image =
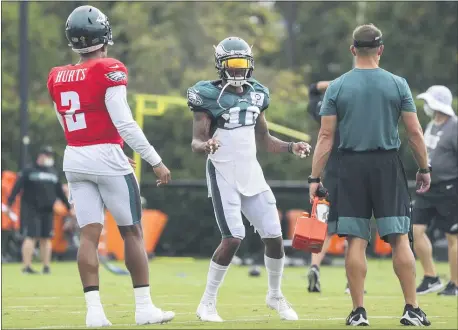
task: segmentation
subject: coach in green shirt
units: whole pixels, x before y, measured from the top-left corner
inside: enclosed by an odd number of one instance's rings
[[[430,177],[425,144],[410,89],[405,79],[380,68],[378,64],[384,49],[381,31],[372,24],[357,27],[353,34],[353,44],[350,49],[352,54],[356,57],[355,68],[331,82],[325,94],[320,112],[321,118],[321,127],[313,159],[312,173],[309,178],[311,199],[315,197],[320,183],[320,177],[328,159],[333,144],[335,131],[338,125],[340,141],[338,148],[339,165],[337,201],[338,214],[337,233],[341,236],[347,236],[349,242],[346,259],[346,270],[354,308],[346,320],[346,325],[370,325],[363,304],[364,282],[367,270],[365,252],[370,236],[370,220],[373,214],[376,219],[378,232],[383,239],[392,245],[394,270],[400,281],[406,303],[400,323],[407,325],[430,325],[424,312],[419,308],[416,297],[415,276],[415,259],[409,244],[410,220],[410,201],[405,174],[398,153],[400,142],[398,130],[398,122],[401,117],[406,128],[411,148],[419,167],[417,178],[417,192],[422,193],[429,189]]]

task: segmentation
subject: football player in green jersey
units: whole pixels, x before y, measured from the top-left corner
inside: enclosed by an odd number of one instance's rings
[[[266,298],[267,306],[277,311],[281,319],[297,320],[298,316],[282,294],[281,287],[281,280],[284,264],[284,253],[281,228],[275,198],[264,177],[263,172],[256,157],[257,146],[274,153],[289,152],[303,158],[310,154],[311,147],[305,142],[284,142],[270,135],[264,112],[270,104],[269,90],[253,78],[254,61],[251,48],[245,41],[237,37],[229,37],[220,42],[215,48],[215,64],[220,78],[215,81],[200,81],[187,90],[188,105],[194,113],[192,151],[207,154],[206,171],[209,196],[212,200],[217,223],[222,235],[222,241],[211,259],[206,288],[197,310],[197,315],[202,321],[223,322],[216,309],[217,292],[223,280],[232,259],[245,235],[245,229],[242,219],[242,212],[259,234],[265,245],[264,259],[268,275],[268,292]]]

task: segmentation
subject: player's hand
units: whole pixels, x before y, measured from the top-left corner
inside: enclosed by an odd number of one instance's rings
[[[128,160],[131,166],[135,169],[136,169],[136,164],[135,160],[132,159],[128,157]]]
[[[76,218],[76,213],[74,208],[72,207],[69,211],[69,216],[74,217],[72,218]]]
[[[12,212],[11,208],[7,205],[2,203],[2,213],[4,213],[9,217],[11,218],[11,214]]]
[[[74,230],[73,221],[71,220],[67,221],[65,221],[63,227],[63,231],[66,232],[72,232]]]
[[[321,183],[310,183],[309,186],[309,195],[310,203],[313,204],[314,199],[317,195],[319,189],[321,185]]]
[[[304,158],[310,155],[311,151],[311,146],[307,143],[300,141],[302,142],[295,143],[293,144],[292,149],[293,153],[301,158]]]
[[[205,153],[208,154],[213,154],[217,151],[220,146],[220,142],[217,140],[213,138],[211,139],[209,139],[205,144]]]
[[[16,222],[18,219],[17,215],[14,213],[8,205],[2,204],[2,212],[6,214],[13,222]]]
[[[171,174],[169,169],[161,162],[159,166],[155,167],[153,167],[153,170],[155,174],[158,178],[156,181],[158,187],[159,186],[164,185],[171,181]]]
[[[425,193],[429,190],[431,182],[431,178],[430,173],[421,173],[417,172],[416,177],[416,188],[417,188],[416,192],[420,194]]]
[[[4,213],[8,214],[10,211],[10,207],[7,205],[2,203],[2,213]]]

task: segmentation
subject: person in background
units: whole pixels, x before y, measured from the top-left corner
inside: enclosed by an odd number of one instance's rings
[[[9,197],[5,212],[9,212],[17,195],[21,192],[23,193],[21,200],[21,232],[24,237],[22,247],[23,269],[23,273],[30,274],[35,274],[37,273],[31,266],[34,249],[37,239],[39,242],[44,274],[50,274],[50,264],[52,252],[51,239],[53,235],[53,206],[57,198],[63,202],[69,211],[74,215],[73,211],[63,190],[61,183],[54,167],[54,153],[52,147],[46,146],[39,151],[35,164],[25,169],[20,173],[11,193]]]
[[[437,228],[445,232],[448,244],[448,255],[450,270],[450,280],[444,289],[437,294],[444,296],[458,296],[458,175],[458,119],[452,107],[452,93],[446,86],[431,86],[425,93],[419,94],[417,98],[424,100],[424,111],[432,119],[427,126],[424,135],[429,157],[429,162],[434,170],[431,175],[431,189],[423,195],[416,195],[413,211],[414,247],[416,254],[419,258],[425,275],[417,289],[417,294],[424,294],[441,290],[443,285],[437,274],[434,263],[431,243],[425,232],[433,219]]]
[[[324,242],[320,253],[312,253],[311,260],[311,265],[308,274],[308,292],[321,292],[320,273],[320,269],[321,263],[325,256],[329,247],[330,239],[336,232],[337,226],[336,197],[338,169],[337,158],[337,147],[339,143],[339,135],[335,133],[335,138],[334,147],[332,151],[326,168],[324,177],[326,178],[324,184],[328,191],[328,196],[327,198],[330,203],[330,210],[328,218],[328,232]],[[319,114],[324,94],[331,81],[320,81],[316,83],[312,83],[309,87],[309,95],[308,112],[321,127],[321,117]]]
[[[63,219],[63,231],[66,239],[70,246],[74,245],[74,239],[77,234],[79,237],[79,230],[76,217],[72,216],[68,213]],[[63,184],[63,190],[68,199],[70,195],[68,184]]]
[[[259,277],[261,274],[261,266],[264,266],[264,262],[263,258],[264,252],[264,245],[262,241],[257,233],[255,228],[251,225],[249,221],[244,218],[243,220],[245,227],[246,238],[247,250],[247,254],[248,258],[243,259],[253,262],[249,266],[248,275],[252,277]]]
[[[14,260],[14,253],[10,247],[15,244],[14,237],[16,230],[15,224],[16,226],[15,219],[17,222],[17,218],[11,210],[9,214],[2,212],[1,217],[1,257],[2,263],[10,262]],[[2,211],[4,211],[6,207],[7,196],[10,190],[11,184],[10,182],[13,181],[7,176],[10,176],[10,171],[4,171],[3,168],[1,172],[2,206]]]

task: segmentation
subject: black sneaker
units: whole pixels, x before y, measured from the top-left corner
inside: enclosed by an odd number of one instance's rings
[[[249,272],[249,276],[254,277],[259,277],[261,273],[260,274],[260,270],[258,266],[255,266],[251,268]]]
[[[364,307],[359,307],[354,311],[352,311],[349,315],[346,320],[346,325],[355,326],[369,326],[369,322],[368,320],[366,311]]]
[[[401,317],[400,323],[407,326],[430,326],[431,322],[427,319],[426,315],[419,307],[415,308],[413,308],[413,306],[409,304],[405,306],[402,318]]]
[[[321,292],[320,278],[320,274],[319,267],[315,265],[312,265],[309,270],[308,275],[308,281],[309,285],[308,288],[308,292]]]
[[[42,273],[45,274],[50,274],[50,267],[48,266],[44,266],[43,269]]]
[[[27,274],[37,274],[39,273],[34,270],[29,266],[26,267],[22,269],[22,273]]]
[[[438,295],[445,296],[458,296],[458,288],[454,283],[450,281],[446,286],[444,290],[438,293]]]
[[[348,282],[347,281],[345,292],[345,294],[350,294],[350,291]],[[367,294],[367,292],[368,291],[364,290],[364,294]]]
[[[439,291],[443,286],[443,285],[439,277],[435,277],[425,276],[424,277],[421,283],[417,288],[416,290],[417,294],[425,294]]]

